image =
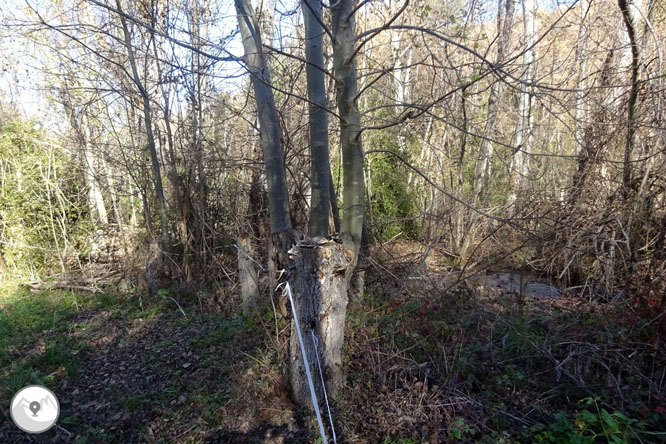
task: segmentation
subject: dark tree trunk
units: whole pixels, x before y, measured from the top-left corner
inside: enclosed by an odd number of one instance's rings
[[[324,73],[323,38],[324,31],[321,24],[322,10],[321,2],[317,0],[302,0],[302,6],[305,30],[305,52],[308,63],[306,67],[308,97],[309,101],[309,125],[311,164],[311,199],[308,235],[312,237],[328,235],[330,197],[329,189],[330,183],[330,167],[328,137],[328,115]]]
[[[339,210],[337,202],[337,197],[333,181],[332,174],[329,166],[329,195],[331,212],[333,223],[333,227],[331,231],[335,233],[340,233],[341,227],[341,223],[339,214]]]
[[[293,291],[295,307],[318,398],[322,402],[323,394],[317,359],[321,365],[329,399],[335,395],[343,384],[342,362],[344,339],[344,325],[348,300],[347,294],[349,287],[355,259],[355,253],[344,245],[335,241],[322,238],[301,241],[292,250],[296,274]],[[291,355],[290,368],[292,387],[295,399],[303,406],[310,405],[310,395],[296,330],[296,326],[293,322],[290,343]],[[318,342],[318,347],[313,343],[312,331]]]
[[[301,242],[291,251],[296,273],[294,284],[295,304],[307,355],[314,358],[319,355],[324,371],[324,378],[329,397],[335,395],[343,384],[344,378],[342,363],[346,309],[352,275],[357,263],[361,246],[364,217],[364,177],[360,127],[361,118],[357,102],[358,94],[355,52],[354,2],[350,0],[340,0],[332,10],[333,45],[337,103],[340,120],[340,136],[344,175],[343,190],[343,212],[340,236],[343,244],[317,237]],[[303,362],[297,336],[293,325],[290,355],[291,380],[295,398],[301,405],[308,405],[309,400]],[[316,359],[309,359],[313,372],[317,376]],[[314,346],[311,331],[320,342],[319,347]]]
[[[631,74],[630,78],[631,88],[628,101],[627,122],[627,133],[624,157],[623,174],[623,196],[626,200],[630,195],[632,170],[631,165],[632,154],[637,143],[636,120],[639,102],[638,98],[640,74],[640,62],[641,60],[640,47],[638,43],[638,33],[635,13],[630,9],[636,7],[632,4],[632,0],[618,0],[618,4],[621,10],[631,47],[632,58],[631,65]]]

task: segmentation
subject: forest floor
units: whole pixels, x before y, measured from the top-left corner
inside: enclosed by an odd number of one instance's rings
[[[533,298],[496,288],[465,286],[441,294],[421,279],[411,279],[414,269],[398,265],[390,269],[369,270],[364,300],[350,303],[347,328],[346,385],[334,405],[336,431],[347,443],[523,443],[666,442],[666,355],[650,301],[593,302],[567,291],[557,298]],[[277,318],[269,308],[248,318],[239,315],[237,295],[224,291],[219,305],[210,304],[210,294],[184,295],[172,290],[152,297],[60,291],[35,292],[13,285],[0,289],[0,443],[89,443],[318,443],[311,418],[303,419],[287,395],[286,320]],[[57,427],[32,439],[11,424],[8,408],[13,393],[27,384],[42,384],[54,390],[62,407]]]

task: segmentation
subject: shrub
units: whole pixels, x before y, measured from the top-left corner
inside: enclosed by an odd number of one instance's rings
[[[20,277],[33,276],[56,265],[66,254],[68,239],[79,225],[81,209],[86,207],[79,198],[80,178],[77,170],[72,168],[65,152],[47,140],[44,133],[35,122],[14,122],[0,127],[0,263],[7,273]]]

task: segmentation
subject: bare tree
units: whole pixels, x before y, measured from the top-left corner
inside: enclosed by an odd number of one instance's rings
[[[518,111],[519,117],[516,134],[515,151],[511,161],[510,175],[511,179],[511,187],[506,203],[510,205],[516,202],[518,194],[529,174],[530,168],[530,161],[532,153],[534,114],[533,106],[534,102],[534,85],[537,61],[536,50],[536,32],[538,28],[536,0],[523,0],[523,15],[525,46],[523,61],[523,72]]]
[[[120,12],[119,17],[122,27],[125,47],[131,68],[132,80],[138,90],[143,102],[143,115],[147,140],[148,148],[150,156],[155,190],[159,207],[161,234],[160,246],[162,251],[170,251],[170,239],[166,201],[164,193],[160,164],[157,152],[157,148],[153,132],[153,123],[150,99],[148,92],[140,77],[137,66],[132,40],[130,28],[128,25],[120,0],[116,0],[116,8]]]
[[[484,137],[480,143],[478,159],[476,164],[474,184],[474,191],[476,200],[482,192],[491,172],[492,158],[494,154],[493,145],[493,139],[497,117],[500,106],[502,83],[499,72],[494,74],[488,99],[488,108],[483,135]],[[498,0],[497,28],[498,38],[496,64],[501,67],[509,49],[513,27],[514,10],[515,0]]]
[[[627,32],[631,53],[630,74],[629,79],[631,86],[627,107],[627,133],[624,154],[623,175],[622,186],[625,199],[629,196],[630,192],[632,177],[632,155],[636,147],[638,138],[636,121],[639,105],[639,93],[640,72],[642,61],[638,23],[638,17],[639,11],[633,0],[617,0],[619,5]]]
[[[66,112],[71,126],[74,131],[78,144],[83,148],[83,166],[88,187],[88,199],[93,223],[99,223],[103,225],[108,225],[108,217],[106,208],[95,168],[95,157],[84,128],[82,126],[81,117],[77,116],[71,99],[69,85],[65,84],[60,89],[60,94],[61,102]]]
[[[245,54],[244,59],[250,74],[256,100],[259,123],[261,145],[264,157],[264,162],[268,187],[270,222],[274,245],[285,254],[293,242],[293,236],[289,214],[289,199],[284,162],[280,125],[274,99],[270,71],[262,47],[261,35],[253,9],[249,0],[235,0],[239,26]],[[287,263],[283,258],[282,263]]]

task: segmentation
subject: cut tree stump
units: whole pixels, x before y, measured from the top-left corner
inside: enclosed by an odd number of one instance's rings
[[[320,403],[324,400],[319,369],[316,362],[320,361],[329,399],[336,395],[344,380],[342,365],[345,321],[349,289],[352,273],[355,266],[355,256],[352,250],[335,241],[320,237],[311,239],[305,239],[292,248],[289,253],[295,267],[295,271],[292,277],[294,303],[317,396]],[[290,345],[290,368],[292,389],[295,400],[302,406],[306,407],[312,404],[295,323],[292,322]],[[315,347],[311,332],[315,333],[319,347]]]
[[[258,282],[258,271],[256,265],[252,259],[254,251],[250,239],[245,237],[238,240],[237,246],[238,252],[238,258],[239,278],[241,290],[242,309],[244,317],[249,315],[251,311],[255,309],[259,293]]]

